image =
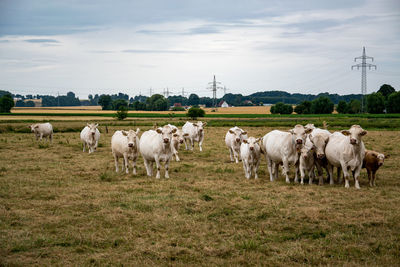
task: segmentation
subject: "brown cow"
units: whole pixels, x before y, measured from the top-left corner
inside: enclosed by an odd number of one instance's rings
[[[391,157],[388,155],[384,155],[384,154],[369,150],[365,150],[365,156],[363,162],[362,168],[366,168],[367,170],[369,181],[370,187],[375,186],[375,182],[376,176],[375,177],[376,172],[383,164],[385,159]]]

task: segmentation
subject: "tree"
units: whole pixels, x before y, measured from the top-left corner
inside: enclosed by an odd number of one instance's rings
[[[367,96],[367,109],[368,113],[379,114],[384,112],[385,106],[385,101],[384,96],[380,93],[373,93]]]
[[[310,101],[304,101],[302,102],[298,105],[295,107],[294,111],[298,114],[310,114],[311,112],[311,108],[312,102]]]
[[[400,113],[400,92],[394,92],[388,96],[387,107],[387,112],[390,113]]]
[[[114,100],[112,103],[113,109],[116,110],[120,110],[120,107],[123,107],[128,108],[128,102],[126,100],[120,99],[116,99],[118,100]]]
[[[270,110],[272,114],[291,114],[293,112],[293,108],[292,105],[288,104],[285,104],[281,102],[279,102],[277,103],[271,107],[271,110]]]
[[[0,99],[0,113],[10,113],[12,107],[14,107],[14,101],[11,95],[12,94],[4,94]]]
[[[358,99],[355,99],[351,100],[347,107],[347,113],[353,114],[357,114],[361,112],[361,101],[357,100]]]
[[[198,116],[199,117],[204,117],[205,115],[205,111],[199,107],[197,106],[193,106],[195,107],[191,107],[188,111],[186,115],[188,117],[193,118],[191,119],[196,120]]]
[[[196,94],[190,94],[189,98],[188,99],[188,105],[190,105],[194,106],[199,104],[199,96]]]
[[[339,102],[336,109],[337,112],[343,114],[348,112],[348,105],[346,101],[343,100],[339,101]]]
[[[22,100],[18,100],[15,104],[16,107],[25,107],[25,102]]]
[[[150,97],[146,99],[146,110],[153,111],[161,111],[168,110],[168,100],[163,96],[159,94],[155,94]]]
[[[324,96],[320,96],[312,101],[311,110],[312,113],[315,114],[330,114],[333,112],[334,106],[333,102],[328,97]]]
[[[392,86],[387,84],[383,84],[378,91],[378,93],[381,93],[385,98],[386,100],[387,98],[390,94],[391,94],[395,92],[395,90]]]
[[[102,110],[111,110],[113,109],[112,105],[112,101],[111,96],[107,95],[101,95],[98,101],[98,105],[99,103],[102,107]]]
[[[119,120],[124,120],[128,115],[128,110],[126,106],[120,106],[117,112],[116,113],[116,118]]]

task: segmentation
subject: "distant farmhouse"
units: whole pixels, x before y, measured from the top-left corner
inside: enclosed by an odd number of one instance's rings
[[[225,108],[229,107],[229,105],[225,100],[221,100],[218,105],[218,107]]]

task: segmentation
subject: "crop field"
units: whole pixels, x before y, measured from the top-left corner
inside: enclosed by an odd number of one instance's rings
[[[33,134],[18,130],[29,124],[25,121],[0,124],[6,130],[0,132],[0,266],[31,265],[102,265],[182,265],[259,265],[292,266],[304,265],[395,266],[400,264],[400,131],[371,131],[363,138],[367,148],[392,155],[377,173],[377,187],[369,188],[365,169],[360,180],[361,190],[355,190],[353,180],[348,190],[342,185],[301,185],[293,183],[293,169],[291,173],[292,183],[287,185],[282,176],[275,182],[268,182],[265,158],[261,162],[258,180],[244,178],[242,164],[231,163],[223,140],[228,127],[206,127],[202,153],[196,146],[194,151],[180,150],[181,162],[171,161],[169,179],[162,178],[146,177],[141,156],[138,161],[138,175],[115,173],[110,141],[114,130],[140,127],[142,133],[151,127],[151,120],[147,126],[125,122],[110,125],[106,134],[104,125],[100,126],[101,136],[99,149],[93,154],[83,153],[78,129],[86,125],[85,121],[55,122],[56,132],[52,144],[36,142]],[[289,127],[243,127],[252,136],[261,137],[274,128],[289,129]]]

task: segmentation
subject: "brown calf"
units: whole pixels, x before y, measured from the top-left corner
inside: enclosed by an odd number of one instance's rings
[[[365,155],[362,168],[366,168],[367,170],[369,181],[370,187],[375,186],[375,181],[376,177],[375,175],[377,170],[383,165],[384,161],[384,159],[389,158],[389,155],[384,155],[384,154],[369,150],[365,150]]]

